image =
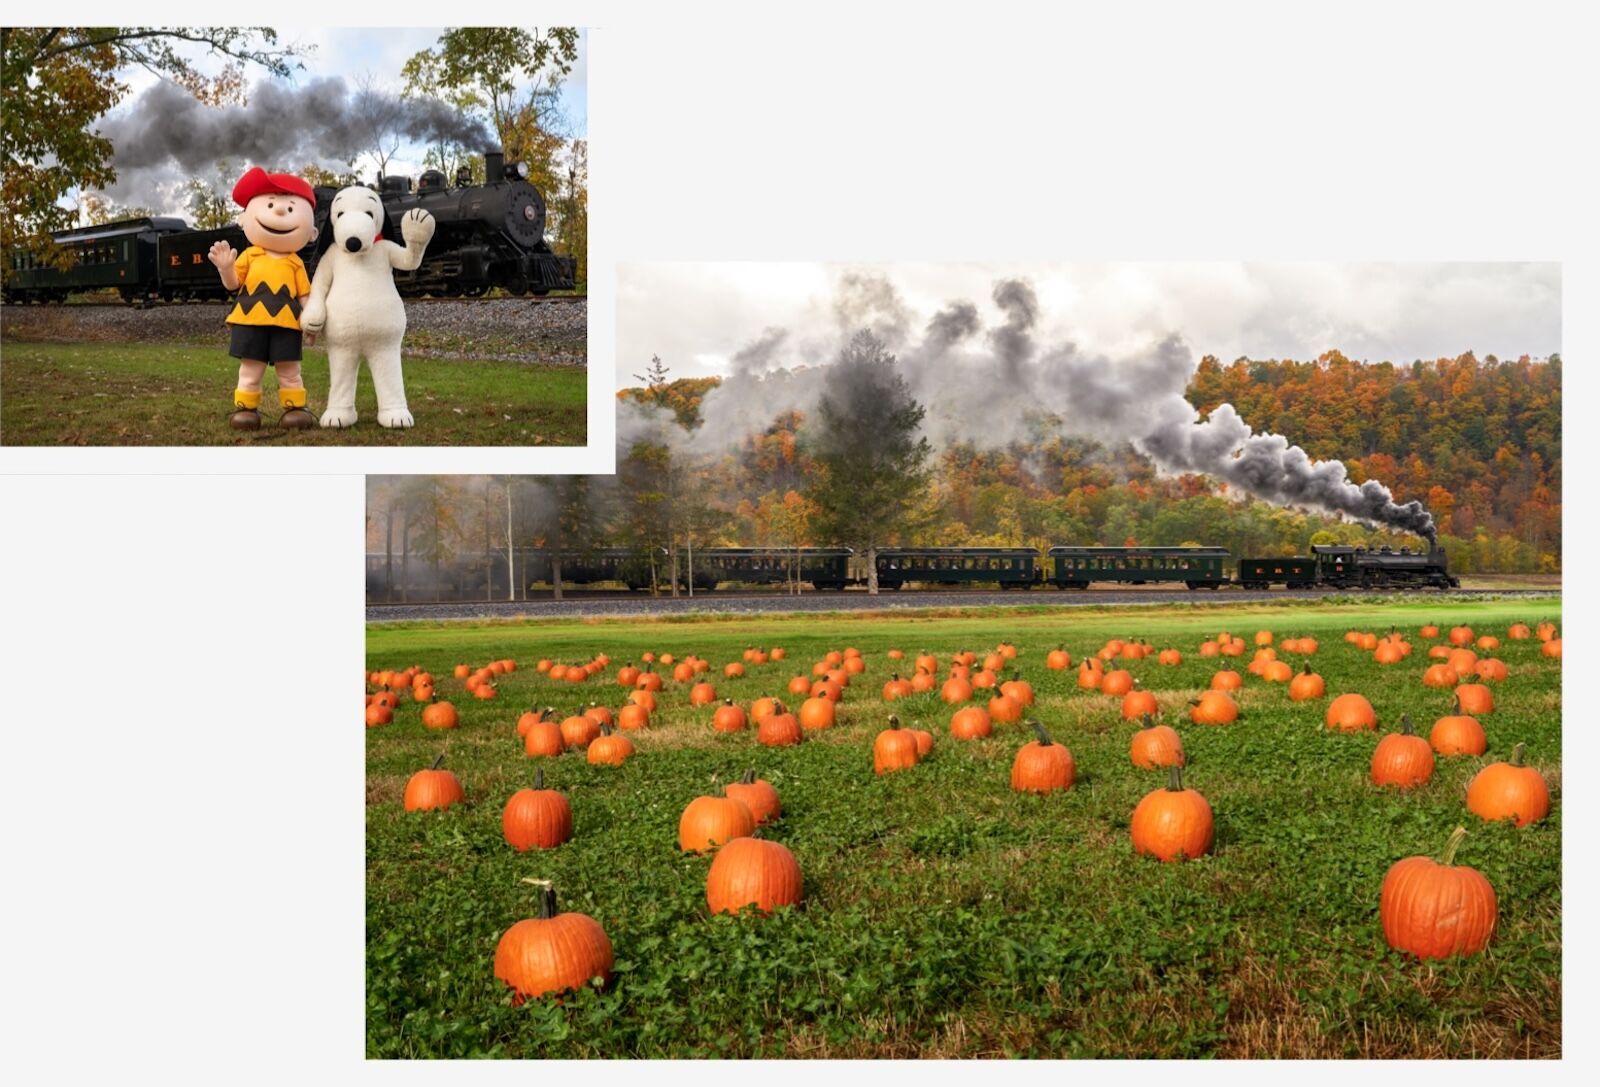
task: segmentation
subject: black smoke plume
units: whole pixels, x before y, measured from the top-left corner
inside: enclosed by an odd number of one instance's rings
[[[927,408],[923,430],[936,449],[964,443],[983,448],[1029,448],[1049,432],[1113,446],[1127,441],[1164,472],[1204,474],[1270,503],[1312,508],[1437,541],[1434,520],[1419,502],[1396,503],[1389,488],[1375,479],[1356,485],[1340,460],[1317,461],[1283,435],[1255,431],[1226,403],[1204,417],[1184,397],[1198,360],[1179,335],[1168,335],[1139,353],[1115,358],[1082,350],[1071,341],[1046,348],[1038,340],[1040,305],[1032,285],[1021,278],[997,282],[990,297],[1000,316],[983,337],[979,307],[965,299],[949,302],[928,321],[919,340],[898,350],[898,365],[917,399]],[[832,339],[818,329],[768,330],[737,354],[734,375],[707,394],[700,405],[704,426],[675,438],[692,451],[707,453],[732,446],[786,410],[811,411],[824,389],[835,387],[829,364],[852,333],[867,325],[889,344],[910,339],[911,316],[891,282],[854,271],[841,279],[833,310],[839,327]],[[661,413],[624,401],[617,434],[624,445],[649,431],[660,441],[665,421]],[[797,359],[783,353],[803,346],[810,354]]]
[[[268,81],[256,85],[246,106],[208,107],[181,88],[165,81],[154,84],[123,110],[101,121],[98,133],[112,141],[118,180],[109,192],[119,199],[148,200],[164,183],[209,174],[219,161],[227,161],[240,169],[259,164],[270,171],[292,171],[310,163],[339,166],[377,145],[386,133],[420,144],[450,140],[481,148],[495,142],[484,125],[436,98],[404,99],[379,89],[352,89],[339,77],[322,77],[297,87]]]

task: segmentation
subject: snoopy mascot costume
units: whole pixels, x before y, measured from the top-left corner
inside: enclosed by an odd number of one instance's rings
[[[419,267],[436,227],[433,217],[423,209],[411,209],[400,222],[404,247],[382,237],[385,209],[379,194],[366,187],[352,186],[336,193],[327,216],[332,242],[317,264],[301,323],[306,332],[324,336],[329,359],[330,387],[326,410],[319,420],[322,427],[349,427],[357,421],[355,390],[360,361],[365,358],[373,380],[378,402],[377,422],[384,427],[410,428],[415,421],[409,411],[402,376],[401,347],[407,316],[392,275],[395,269],[411,271]]]

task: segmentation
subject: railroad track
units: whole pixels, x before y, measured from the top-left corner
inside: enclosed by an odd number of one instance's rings
[[[421,620],[465,621],[496,618],[617,617],[702,613],[725,614],[759,614],[853,610],[899,610],[983,606],[1048,606],[1067,607],[1125,605],[1262,603],[1288,599],[1338,598],[1343,594],[1321,590],[1199,591],[1106,589],[1083,592],[969,590],[886,592],[874,597],[864,591],[808,592],[798,596],[758,591],[701,593],[693,597],[656,597],[620,591],[575,591],[558,602],[547,593],[514,602],[500,601],[368,604],[365,616],[370,623]],[[1560,596],[1560,589],[1463,589],[1441,592],[1380,594],[1386,598],[1435,600],[1491,596],[1518,597]],[[1349,599],[1359,599],[1369,594],[1349,593]]]

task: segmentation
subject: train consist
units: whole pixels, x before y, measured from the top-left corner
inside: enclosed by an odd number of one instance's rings
[[[399,239],[397,224],[406,212],[418,207],[432,213],[437,227],[421,267],[394,275],[402,296],[478,297],[495,286],[520,296],[575,288],[576,260],[553,253],[545,237],[546,205],[540,192],[529,181],[525,162],[507,166],[500,151],[485,152],[486,184],[473,186],[464,169],[451,186],[442,172],[428,169],[419,178],[383,177],[377,187],[387,212],[382,235]],[[229,296],[206,253],[219,238],[241,252],[250,244],[237,226],[197,231],[181,218],[145,217],[59,232],[51,236],[76,256],[66,271],[38,263],[22,250],[8,254],[3,301],[8,304],[64,302],[69,294],[113,288],[129,303],[222,299]],[[318,241],[299,253],[312,275],[319,255],[333,239],[326,218],[336,188],[316,187]]]
[[[1459,579],[1449,573],[1445,551],[1315,545],[1311,556],[1240,558],[1229,573],[1230,551],[1220,547],[1053,547],[1042,553],[1031,548],[897,548],[880,550],[875,554],[879,587],[886,590],[981,585],[1023,590],[1044,586],[1081,591],[1098,582],[1140,586],[1180,583],[1191,590],[1215,590],[1231,586],[1258,591],[1280,586],[1290,589],[1381,590],[1459,587]],[[516,548],[509,580],[505,551],[468,554],[436,566],[382,554],[367,555],[367,597],[370,602],[504,600],[512,596],[507,580],[515,583],[518,597],[554,583],[553,555],[541,548]],[[679,588],[688,589],[691,575],[696,593],[726,587],[800,583],[818,590],[842,590],[867,583],[864,559],[847,547],[763,548],[702,548],[680,554]],[[667,551],[602,548],[562,553],[559,564],[562,585],[671,591],[670,563]]]

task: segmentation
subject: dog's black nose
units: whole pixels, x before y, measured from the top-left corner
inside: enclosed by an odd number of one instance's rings
[[[346,250],[353,253],[362,250],[362,244],[359,238],[353,236],[348,238],[345,244]]]

